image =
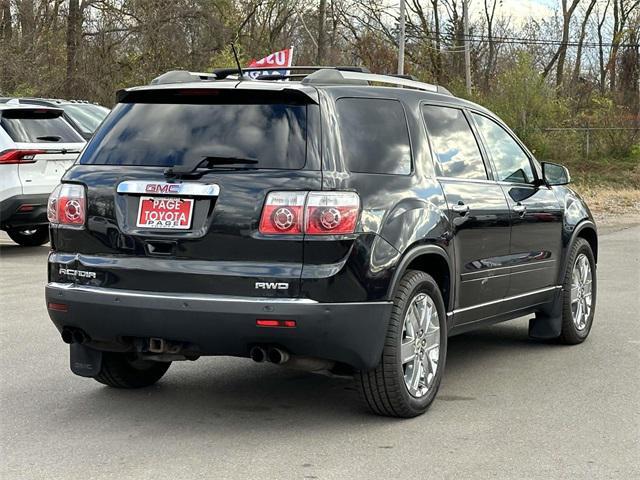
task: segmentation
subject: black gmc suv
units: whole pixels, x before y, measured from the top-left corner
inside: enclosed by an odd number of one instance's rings
[[[405,78],[369,74],[349,68],[319,68],[308,74],[292,73],[289,81],[251,80],[222,69],[210,75],[171,71],[148,85],[118,92],[118,103],[49,200],[52,249],[48,262],[47,309],[63,340],[70,344],[72,372],[118,388],[146,387],[160,379],[174,360],[193,360],[203,355],[231,355],[321,372],[354,376],[369,408],[377,414],[401,417],[420,415],[434,399],[444,371],[448,336],[530,314],[529,335],[575,345],[585,340],[592,326],[596,297],[597,232],[593,219],[583,200],[567,186],[569,174],[563,166],[538,161],[500,119],[483,107],[455,97],[444,89]]]

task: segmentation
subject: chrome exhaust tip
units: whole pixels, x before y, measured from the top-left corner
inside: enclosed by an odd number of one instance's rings
[[[277,347],[270,347],[267,352],[267,360],[272,363],[277,364],[282,364],[287,362],[290,358],[289,353]]]
[[[250,350],[249,354],[251,359],[256,362],[260,363],[264,362],[267,358],[267,354],[263,347],[255,346],[250,349]]]

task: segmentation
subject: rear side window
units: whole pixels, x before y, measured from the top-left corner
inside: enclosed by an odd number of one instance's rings
[[[356,172],[384,174],[409,174],[411,170],[411,151],[406,117],[401,103],[397,100],[361,98],[341,98],[336,103],[342,142],[342,150],[346,166],[349,171]]]
[[[426,105],[422,109],[431,144],[441,170],[441,175],[445,177],[468,179],[487,179],[487,174],[480,150],[474,135],[468,122],[462,111],[455,108]]]
[[[17,109],[15,110],[7,110],[0,112],[2,116],[0,120],[0,124],[13,141],[21,143],[75,143],[84,142],[83,138],[60,116],[61,112],[45,110],[39,110]]]
[[[80,160],[82,164],[162,166],[166,167],[192,163],[207,157],[223,155],[234,158],[255,160],[253,168],[301,169],[305,164],[306,146],[306,105],[271,104],[121,103],[116,106],[87,148]]]

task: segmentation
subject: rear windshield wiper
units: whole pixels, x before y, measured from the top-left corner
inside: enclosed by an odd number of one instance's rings
[[[242,165],[254,165],[258,163],[258,160],[232,156],[206,156],[195,162],[179,165],[175,165],[166,169],[164,172],[164,176],[173,178],[180,177],[200,177],[206,173],[217,170],[211,167],[215,166]],[[208,169],[199,171],[196,170],[204,164],[207,164]],[[246,169],[246,167],[228,167],[231,169]]]
[[[62,139],[61,138],[60,136],[52,135],[47,135],[45,136],[39,136],[35,138],[38,140],[40,140],[52,142],[58,142]]]

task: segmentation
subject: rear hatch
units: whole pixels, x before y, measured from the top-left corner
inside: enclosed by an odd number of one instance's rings
[[[317,151],[319,108],[309,97],[296,90],[252,91],[229,89],[182,89],[177,90],[145,91],[127,95],[115,108],[96,133],[78,162],[65,177],[65,181],[86,185],[87,219],[85,230],[57,229],[54,235],[57,261],[97,273],[95,279],[74,279],[106,287],[136,290],[254,296],[298,296],[303,257],[303,236],[272,236],[260,234],[258,228],[263,204],[269,191],[319,190],[321,186],[320,162]]]
[[[0,124],[4,130],[15,143],[15,150],[28,152],[31,160],[18,163],[18,173],[22,186],[22,193],[25,195],[50,193],[59,182],[63,174],[73,163],[85,144],[84,140],[63,118],[61,109],[42,107],[17,107],[13,109],[3,109],[0,113]]]

